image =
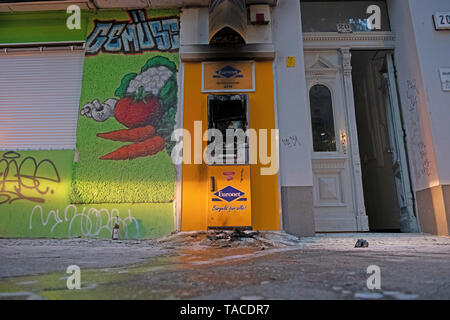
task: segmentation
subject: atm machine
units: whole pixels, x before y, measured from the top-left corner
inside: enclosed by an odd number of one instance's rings
[[[251,207],[251,183],[248,138],[245,133],[249,125],[249,115],[248,94],[209,94],[208,99],[208,141],[207,151],[208,155],[207,163],[208,183],[208,228],[231,228],[235,227],[251,229],[252,224]]]

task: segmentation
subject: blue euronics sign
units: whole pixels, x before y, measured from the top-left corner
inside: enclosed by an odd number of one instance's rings
[[[240,74],[242,71],[231,66],[228,65],[216,71],[214,76],[212,77],[215,78],[225,78],[229,79],[234,77],[237,78],[242,78],[243,76],[244,75]]]
[[[228,202],[231,202],[245,195],[245,193],[231,186],[228,186],[220,190],[213,194],[219,198]],[[242,199],[245,200],[247,199]]]

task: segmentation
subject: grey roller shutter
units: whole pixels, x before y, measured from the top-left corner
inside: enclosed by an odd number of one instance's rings
[[[16,53],[0,54],[0,150],[20,150],[75,149],[76,131],[84,56],[84,51],[75,51],[65,50],[61,52],[48,52]]]

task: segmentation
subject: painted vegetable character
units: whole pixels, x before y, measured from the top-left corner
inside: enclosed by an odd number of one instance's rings
[[[80,109],[80,114],[87,117],[92,119],[98,122],[104,122],[113,115],[116,103],[118,103],[116,99],[111,98],[102,103],[97,99],[96,99],[89,103],[85,104],[81,110]]]
[[[165,148],[169,154],[176,143],[170,140],[175,124],[177,101],[177,69],[176,64],[165,57],[157,56],[149,59],[141,69],[140,73],[129,73],[122,78],[121,83],[115,94],[119,99],[109,99],[102,105],[97,99],[81,108],[81,114],[98,122],[102,122],[113,116],[120,123],[128,128],[105,133],[96,134],[100,138],[123,142],[133,142],[135,143],[120,148],[99,158],[105,160],[122,160],[153,155]],[[101,112],[101,116],[93,115]]]
[[[164,139],[159,136],[155,136],[147,139],[145,141],[139,142],[124,146],[112,152],[101,157],[100,159],[105,160],[129,160],[141,157],[149,156],[154,155],[164,149],[165,145]]]
[[[150,124],[157,125],[162,115],[162,109],[158,98],[153,96],[143,96],[136,99],[130,96],[128,96],[119,100],[115,108],[114,114],[117,121],[125,126],[129,128],[135,128],[144,126]]]
[[[115,141],[128,142],[138,142],[143,141],[155,135],[155,128],[150,125],[131,129],[123,129],[110,132],[106,133],[100,133],[96,136],[106,139]]]
[[[151,95],[159,98],[164,111],[165,111],[170,107],[176,105],[177,97],[177,81],[176,77],[177,69],[175,63],[164,57],[156,56],[148,60],[142,68],[140,74],[132,73],[125,75],[122,79],[119,88],[115,91],[115,95],[120,98],[128,96],[136,96],[140,94]]]
[[[166,145],[166,150],[170,153],[175,143],[171,141],[171,137],[176,121],[175,119],[177,107],[177,96],[178,92],[177,79],[177,69],[176,64],[165,57],[158,56],[148,59],[139,74],[133,73],[128,74],[123,77],[120,85],[115,92],[115,95],[121,99],[130,96],[134,97],[147,96],[157,97],[161,107],[161,116],[157,121],[149,124],[154,125],[158,135],[164,138]]]

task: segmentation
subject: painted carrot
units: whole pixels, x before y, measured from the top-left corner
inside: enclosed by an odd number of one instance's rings
[[[105,160],[128,160],[134,159],[140,157],[150,156],[156,154],[162,150],[163,150],[165,146],[165,142],[163,138],[159,136],[156,136],[149,138],[144,141],[135,143],[121,147],[114,151],[101,157],[100,159]]]
[[[123,129],[110,132],[106,133],[98,133],[97,136],[102,138],[116,141],[127,142],[140,142],[145,140],[155,135],[155,130],[153,126],[147,124],[147,126],[129,129]]]

